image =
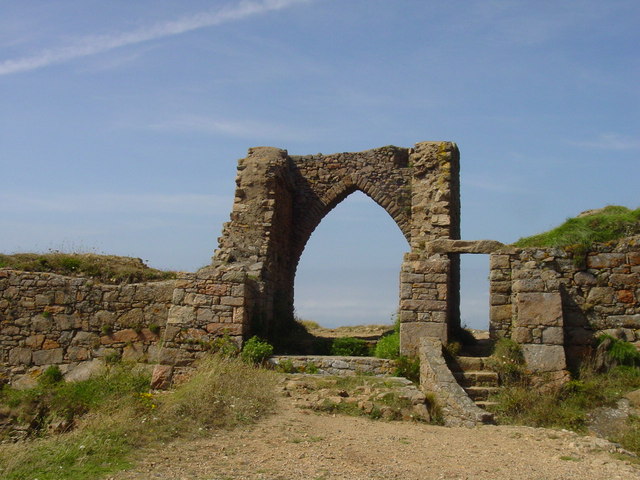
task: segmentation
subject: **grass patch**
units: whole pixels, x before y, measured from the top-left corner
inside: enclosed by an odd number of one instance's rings
[[[404,377],[413,382],[414,383],[419,384],[420,380],[420,362],[419,357],[415,356],[401,356],[396,359],[396,367],[394,373],[397,376]]]
[[[608,206],[591,214],[568,219],[561,225],[547,232],[519,239],[514,245],[520,247],[564,247],[580,245],[589,246],[593,244],[612,241],[628,236],[640,234],[640,208],[632,210],[622,206]]]
[[[5,388],[0,399],[1,408],[25,415],[32,411],[44,412],[41,428],[34,429],[34,439],[0,447],[0,478],[6,479],[73,480],[90,479],[127,467],[134,458],[133,453],[141,447],[182,438],[195,436],[212,428],[227,428],[253,421],[273,409],[275,405],[275,373],[246,364],[240,358],[205,357],[199,364],[193,377],[174,391],[157,394],[149,393],[149,376],[128,366],[119,365],[106,369],[104,374],[83,382],[43,384],[31,390],[17,391]],[[75,427],[71,432],[60,434],[47,434],[46,423],[54,417],[54,412],[58,415],[73,414]]]
[[[46,272],[74,276],[91,277],[103,283],[115,284],[165,280],[177,277],[175,272],[158,270],[149,267],[139,258],[79,253],[64,253],[56,251],[52,251],[48,253],[21,253],[9,255],[0,254],[0,268],[10,268],[16,270],[32,272]]]
[[[351,337],[340,337],[334,339],[331,346],[331,355],[342,356],[366,356],[370,355],[370,348],[368,343],[363,339]]]
[[[588,413],[597,407],[612,406],[626,393],[640,388],[640,368],[626,366],[618,366],[605,373],[597,373],[587,369],[581,370],[579,379],[570,381],[562,387],[554,391],[542,393],[523,384],[514,384],[503,387],[500,392],[490,398],[496,404],[487,408],[497,414],[500,423],[569,429],[581,433],[587,433]],[[640,421],[632,417],[629,423],[629,427],[620,438],[611,439],[620,443],[629,450],[640,454]]]
[[[522,350],[518,343],[508,338],[499,338],[495,343],[493,347],[493,351],[487,362],[487,366],[498,374],[500,380],[503,385],[509,385],[516,384],[524,378],[525,372],[525,362]]]

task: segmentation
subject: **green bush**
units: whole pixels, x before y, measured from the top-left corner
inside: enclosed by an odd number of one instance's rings
[[[291,359],[285,359],[279,361],[275,368],[276,371],[282,373],[295,373],[299,370],[295,367]]]
[[[500,338],[495,343],[493,352],[487,362],[487,366],[498,374],[503,384],[513,384],[523,381],[525,377],[525,362],[521,347],[518,343],[508,338]]]
[[[60,369],[57,365],[51,365],[45,369],[43,373],[38,378],[38,383],[43,386],[48,386],[57,384],[63,381],[63,375]]]
[[[379,358],[394,359],[398,358],[400,353],[400,335],[398,331],[394,331],[394,332],[379,339],[375,346],[374,355]]]
[[[241,358],[247,362],[257,364],[263,363],[267,358],[273,354],[273,346],[255,335],[245,342],[241,352]]]
[[[396,364],[395,375],[398,376],[404,377],[410,380],[415,383],[420,383],[420,364],[419,357],[415,356],[399,356],[396,360]]]
[[[342,356],[367,356],[371,353],[369,347],[366,341],[362,339],[350,337],[341,337],[333,340],[331,348],[331,355]]]
[[[314,362],[310,361],[305,364],[304,369],[304,373],[313,374],[318,374],[319,372],[319,368]]]
[[[236,343],[228,334],[224,334],[223,336],[217,337],[212,340],[208,345],[209,352],[225,357],[231,357],[236,356],[240,353],[240,349]]]
[[[623,341],[606,334],[597,337],[598,344],[606,347],[606,352],[609,362],[612,366],[620,365],[627,366],[640,366],[640,352],[632,343]]]

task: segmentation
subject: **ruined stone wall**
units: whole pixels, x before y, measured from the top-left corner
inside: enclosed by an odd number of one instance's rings
[[[8,270],[0,270],[0,360],[4,374],[15,377],[51,364],[63,364],[70,368],[82,367],[96,359],[117,358],[134,361],[149,361],[157,357],[158,351],[157,343],[164,330],[174,288],[174,281],[120,285],[104,285],[85,278],[76,278],[47,273],[33,273]]]
[[[237,187],[229,223],[225,224],[211,265],[169,283],[112,286],[98,284],[90,280],[51,275],[2,271],[0,278],[0,350],[1,360],[16,372],[48,364],[74,364],[112,355],[132,360],[184,366],[201,356],[213,338],[227,333],[239,343],[248,336],[257,333],[272,339],[290,327],[293,320],[294,279],[299,260],[314,229],[334,207],[356,190],[364,192],[393,218],[411,247],[401,266],[400,293],[401,352],[414,355],[420,338],[427,336],[446,341],[449,332],[458,325],[458,255],[430,251],[425,247],[434,240],[459,238],[459,157],[456,145],[449,142],[422,142],[409,149],[390,146],[359,152],[290,157],[285,150],[267,147],[251,148],[247,157],[238,161]]]
[[[561,249],[512,249],[493,254],[490,260],[490,329],[493,337],[507,336],[524,345],[526,354],[545,371],[556,370],[565,361],[571,369],[578,366],[581,358],[589,352],[597,335],[607,333],[640,345],[640,237],[632,237],[613,243],[596,245],[586,256]]]
[[[449,334],[459,327],[459,256],[450,254],[429,251],[428,246],[431,242],[440,239],[458,239],[460,235],[459,170],[459,153],[455,144],[446,142],[427,142],[416,145],[410,154],[409,160],[412,170],[411,232],[410,236],[411,252],[405,255],[400,274],[400,301],[399,316],[401,324],[401,354],[406,355],[417,354],[420,338],[431,337],[446,342]]]
[[[410,149],[390,146],[366,151],[326,155],[290,156],[283,150],[266,147],[251,148],[247,157],[239,161],[236,193],[230,222],[226,223],[209,272],[231,265],[252,279],[254,296],[248,330],[268,336],[278,334],[293,318],[294,280],[298,263],[311,234],[325,216],[338,204],[356,190],[362,191],[385,210],[394,220],[408,241],[411,251],[402,265],[400,311],[401,335],[405,353],[414,353],[417,344],[413,339],[426,335],[435,335],[445,340],[448,329],[459,323],[458,302],[459,277],[457,256],[425,253],[425,245],[433,239],[459,238],[459,157],[456,145],[448,142],[423,142]]]

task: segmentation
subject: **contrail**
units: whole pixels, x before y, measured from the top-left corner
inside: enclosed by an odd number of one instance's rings
[[[78,58],[92,55],[125,46],[179,34],[225,23],[307,2],[308,0],[264,0],[260,1],[243,1],[236,5],[213,12],[204,12],[181,18],[177,20],[161,23],[129,32],[106,35],[83,37],[72,45],[45,50],[33,56],[7,60],[0,62],[0,75],[7,75],[36,69]]]

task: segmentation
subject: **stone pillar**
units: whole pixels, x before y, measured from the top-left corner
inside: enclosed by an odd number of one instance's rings
[[[412,169],[411,196],[411,252],[405,255],[400,276],[400,303],[399,312],[400,320],[401,354],[406,355],[416,355],[421,337],[429,337],[446,343],[450,327],[457,322],[457,295],[459,288],[459,273],[453,270],[460,268],[458,258],[445,253],[432,253],[427,251],[428,242],[438,239],[459,239],[459,154],[455,144],[448,142],[424,142],[416,144],[408,159]]]
[[[449,308],[448,300],[449,286],[450,261],[447,255],[438,254],[425,258],[416,253],[410,253],[405,255],[400,276],[400,285],[401,293],[399,314],[400,318],[401,355],[415,355],[422,337],[436,338],[445,343],[448,337],[448,327],[447,323]]]

